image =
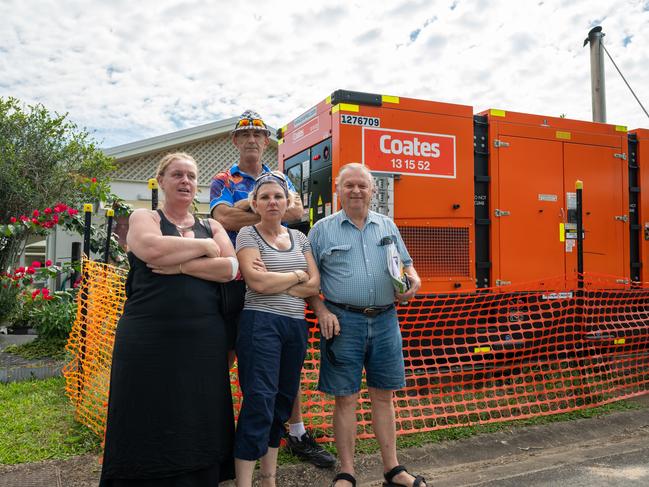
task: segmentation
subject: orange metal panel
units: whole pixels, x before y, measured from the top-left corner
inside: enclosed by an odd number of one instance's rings
[[[499,268],[495,280],[514,283],[564,276],[564,255],[563,244],[560,239],[560,223],[562,223],[563,191],[562,175],[563,171],[562,154],[562,143],[555,141],[517,137],[499,136],[501,141],[510,145],[499,150],[498,172],[499,176],[498,195],[495,208],[503,215],[494,217],[498,222],[498,252]],[[555,286],[557,281],[553,280],[547,284]]]
[[[570,131],[606,135],[619,135],[626,132],[626,128],[609,124],[540,115],[522,113],[509,111],[489,109],[479,113],[489,117],[491,121],[499,121],[505,123],[509,123],[534,127],[549,128],[553,128],[562,131]],[[500,116],[493,113],[500,112]]]
[[[339,123],[343,111],[333,115],[333,125],[339,130],[340,150],[339,166],[353,161],[362,162],[371,169],[380,169],[369,157],[363,155],[378,150],[368,145],[380,143],[375,138],[370,140],[368,132],[384,133],[393,140],[398,139],[399,134],[403,135],[404,139],[425,138],[427,133],[454,138],[454,175],[450,177],[437,177],[402,175],[395,181],[395,218],[472,218],[474,213],[473,202],[473,127],[472,116],[460,117],[389,108],[361,106],[357,115],[380,118],[381,127],[377,129]],[[386,155],[387,159],[394,161],[394,173],[399,173],[407,161],[416,166],[422,161],[430,167],[436,163],[433,158],[397,153]],[[334,174],[339,169],[334,166]],[[390,149],[384,143],[384,149]]]
[[[518,188],[519,196],[510,191],[516,181],[526,181],[530,188],[541,193],[543,184],[553,188],[564,185],[557,202],[551,207],[559,206],[559,221],[567,222],[567,209],[566,192],[574,193],[574,180],[580,177],[584,182],[584,224],[587,234],[585,245],[585,272],[602,273],[626,279],[629,274],[628,223],[623,221],[624,216],[628,216],[628,174],[624,158],[627,152],[626,129],[619,126],[494,110],[482,112],[489,118],[490,167],[491,183],[490,199],[503,208],[518,201],[515,217],[521,212],[532,221],[539,221],[528,230],[538,237],[529,243],[519,232],[520,226],[516,219],[508,217],[494,218],[491,230],[492,262],[492,279],[515,283],[562,274],[555,264],[563,260],[564,271],[570,274],[576,271],[576,249],[574,240],[562,244],[565,254],[562,258],[556,253],[559,234],[558,225],[551,224],[547,215],[532,216],[534,207],[526,203],[524,189]],[[528,255],[521,253],[516,257],[512,257],[517,240],[524,241]],[[495,147],[495,141],[510,143],[509,147]],[[533,263],[535,254],[549,256]],[[541,173],[537,172],[536,167],[541,167]],[[563,165],[557,168],[557,160]]]
[[[565,191],[569,193],[574,192],[575,180],[583,180],[583,208],[584,246],[584,271],[588,272],[628,278],[629,274],[628,251],[628,222],[623,219],[628,216],[628,178],[626,161],[614,156],[624,149],[571,144],[564,144],[564,176]],[[566,255],[566,272],[576,272],[577,262],[576,249]]]

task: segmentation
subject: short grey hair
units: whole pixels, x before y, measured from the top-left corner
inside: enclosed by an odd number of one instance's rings
[[[368,167],[360,163],[355,162],[351,162],[346,164],[341,167],[336,178],[335,182],[337,187],[339,184],[341,179],[345,172],[352,169],[359,169],[366,174],[369,179],[371,188],[374,188],[374,178],[371,172]]]

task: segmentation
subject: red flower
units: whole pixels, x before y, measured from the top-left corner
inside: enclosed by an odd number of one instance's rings
[[[47,301],[51,300],[54,298],[50,295],[44,295],[43,298]]]
[[[14,216],[10,217],[10,223],[16,223],[17,221],[16,217],[12,217]]]
[[[41,290],[38,289],[34,290],[31,294],[32,300],[36,298],[36,296],[41,292],[39,291]]]
[[[27,274],[33,274],[35,273],[35,269],[32,267],[28,267],[26,271]]]
[[[25,268],[21,266],[22,267],[17,268],[15,272],[16,273],[24,273],[25,269]]]
[[[47,259],[45,263],[45,267],[46,266],[48,267],[52,265],[52,261],[49,259]]]
[[[48,215],[52,213],[52,209],[48,207],[43,210],[44,213]]]
[[[56,224],[60,223],[59,222],[59,216],[55,214],[55,215],[52,216],[52,222]]]
[[[33,224],[38,224],[38,219],[36,218],[32,218],[31,220]]]
[[[94,183],[98,182],[97,181],[97,179],[98,178],[95,177],[91,178],[91,182]]]
[[[48,288],[43,288],[41,291],[41,293],[44,297],[49,295],[50,292]]]
[[[42,264],[41,263],[40,261],[33,261],[31,265],[32,267],[36,268],[40,268]]]
[[[40,214],[39,209],[38,211],[37,209],[32,212],[33,217],[38,217]]]
[[[78,210],[73,208],[68,208],[68,213],[70,216],[74,216],[74,215],[78,214]]]
[[[22,215],[18,218],[23,222],[27,221],[29,220],[27,216],[23,215]]]

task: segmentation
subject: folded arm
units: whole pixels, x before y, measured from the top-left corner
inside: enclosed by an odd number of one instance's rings
[[[307,298],[319,294],[320,288],[320,277],[318,269],[312,254],[309,250],[304,254],[306,259],[308,268],[307,272],[309,277],[308,281],[300,284],[297,284],[288,289],[288,294],[301,298]]]
[[[254,225],[260,221],[260,217],[256,214],[247,210],[249,207],[246,200],[241,200],[233,206],[229,206],[228,204],[219,204],[213,208],[211,213],[213,218],[223,225],[224,228],[229,231],[239,231],[242,227]]]
[[[263,294],[277,294],[285,291],[297,284],[305,282],[309,279],[309,275],[305,272],[300,270],[283,272],[260,271],[254,263],[260,256],[259,249],[252,247],[246,247],[239,250],[237,254],[239,261],[242,274],[248,287],[257,292]]]
[[[214,239],[194,239],[162,235],[160,228],[160,223],[155,213],[149,210],[136,209],[129,218],[129,230],[127,236],[127,243],[129,248],[138,258],[147,263],[161,266],[168,265],[176,265],[198,257],[219,257],[220,250]]]
[[[155,273],[162,274],[185,274],[206,280],[221,282],[228,282],[236,277],[238,266],[236,259],[234,249],[228,236],[222,226],[216,221],[208,219],[213,235],[212,239],[221,250],[221,257],[198,257],[178,264],[164,265],[147,264]],[[234,264],[232,259],[235,259]]]

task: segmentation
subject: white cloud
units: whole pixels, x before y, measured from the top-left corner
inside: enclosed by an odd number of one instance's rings
[[[477,0],[407,0],[387,3],[333,0],[328,2],[282,1],[264,2],[145,0],[139,2],[90,0],[86,1],[5,0],[0,5],[0,16],[5,21],[0,36],[0,96],[14,96],[28,103],[40,102],[52,110],[69,113],[71,119],[93,131],[106,147],[237,115],[247,108],[256,108],[272,125],[281,126],[339,88],[383,93],[471,105],[476,113],[491,107],[549,115],[567,114],[570,118],[591,119],[589,48],[581,45],[589,29],[601,21],[607,47],[642,101],[649,106],[649,51],[649,3],[645,0],[611,2],[606,0],[535,1]],[[649,127],[647,119],[608,60],[606,62],[608,121],[635,127]]]

